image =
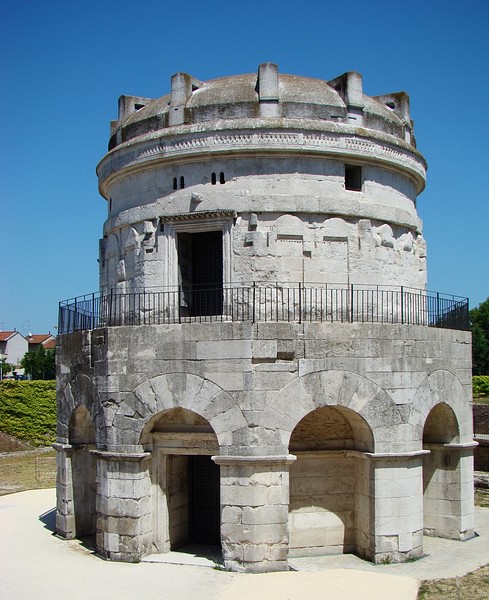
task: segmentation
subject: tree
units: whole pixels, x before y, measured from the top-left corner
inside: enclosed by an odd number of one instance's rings
[[[473,375],[489,375],[489,298],[476,308],[470,310],[470,318],[472,334],[473,373]]]
[[[55,379],[56,375],[55,366],[55,350],[45,350],[42,344],[36,352],[27,352],[24,356],[21,362],[21,366],[25,369],[25,372],[30,374],[32,379]]]
[[[3,360],[0,363],[0,369],[1,377],[4,378],[9,372],[13,370],[13,366],[11,364],[7,363]]]

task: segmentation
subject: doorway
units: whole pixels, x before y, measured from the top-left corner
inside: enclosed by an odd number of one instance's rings
[[[197,233],[190,233],[184,232],[178,233],[178,248],[179,282],[181,289],[180,312],[181,316],[209,316],[222,314],[223,300],[223,263],[222,230]]]
[[[189,542],[199,544],[220,545],[220,469],[212,460],[210,456],[202,455],[189,456],[189,507],[190,511],[189,528]]]

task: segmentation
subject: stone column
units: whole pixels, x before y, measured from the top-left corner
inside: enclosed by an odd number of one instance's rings
[[[470,442],[466,444],[429,444],[425,446],[431,454],[425,465],[425,488],[424,495],[425,511],[424,530],[426,535],[462,540],[470,539],[474,535],[473,526],[474,502],[473,479],[473,450],[477,443]]]
[[[97,552],[107,559],[124,562],[139,562],[142,557],[151,552],[152,541],[151,488],[149,469],[151,454],[146,452],[136,453],[126,453],[99,451],[95,450],[91,452],[97,459]]]
[[[427,454],[426,450],[402,454],[368,454],[372,461],[372,483],[371,488],[373,496],[374,512],[374,517],[371,522],[373,527],[373,553],[372,560],[377,563],[388,562],[403,562],[407,560],[421,557],[423,552],[423,455]]]
[[[68,539],[74,539],[76,536],[76,531],[74,507],[73,482],[72,473],[72,446],[68,444],[54,443],[53,447],[57,452],[56,459],[57,475],[56,479],[57,497],[56,526],[56,533],[61,537]]]
[[[289,465],[296,457],[289,455],[272,457],[254,456],[214,456],[213,460],[221,466],[221,535],[223,555],[225,566],[229,570],[255,573],[287,570],[288,540]]]

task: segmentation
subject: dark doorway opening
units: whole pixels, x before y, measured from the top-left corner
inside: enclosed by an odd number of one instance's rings
[[[222,230],[197,233],[187,233],[183,232],[178,234],[178,255],[181,293],[180,308],[181,316],[209,316],[222,314],[223,300],[223,269]]]
[[[212,460],[210,456],[201,456],[197,455],[189,457],[189,505],[190,510],[189,543],[220,545],[220,469]]]

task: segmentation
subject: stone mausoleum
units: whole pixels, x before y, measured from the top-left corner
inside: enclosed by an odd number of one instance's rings
[[[117,121],[112,122],[109,150],[98,166],[99,189],[109,208],[100,245],[100,291],[61,303],[58,357],[58,435],[57,533],[66,538],[96,536],[96,552],[110,560],[136,562],[147,556],[194,544],[220,547],[226,569],[257,572],[287,569],[289,557],[351,552],[374,562],[411,560],[423,555],[423,534],[465,540],[473,535],[473,442],[471,408],[471,351],[466,299],[426,291],[426,246],[415,202],[425,186],[426,164],[415,143],[408,96],[402,92],[370,97],[363,92],[361,75],[351,71],[329,81],[281,74],[274,63],[261,64],[256,73],[203,81],[183,72],[171,77],[170,93],[156,99],[121,96]]]

